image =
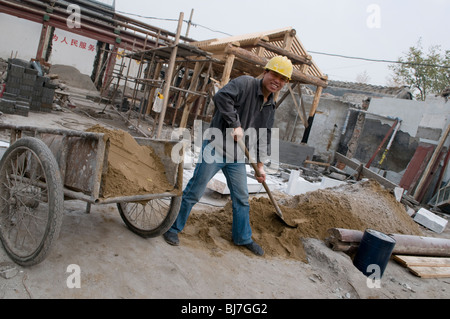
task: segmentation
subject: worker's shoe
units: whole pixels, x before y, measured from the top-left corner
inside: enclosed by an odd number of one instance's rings
[[[251,242],[253,243],[242,245],[251,251],[253,253],[258,256],[260,256],[264,255],[264,252],[261,246],[254,242]]]
[[[168,231],[167,232],[163,234],[163,237],[167,243],[174,246],[178,246],[179,245],[179,241],[178,234],[174,232]]]

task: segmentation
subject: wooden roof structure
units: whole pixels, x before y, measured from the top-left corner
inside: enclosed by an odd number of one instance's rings
[[[305,127],[302,143],[307,143],[314,118],[323,89],[328,86],[328,77],[324,75],[303,46],[296,34],[296,30],[290,27],[275,30],[228,37],[226,38],[194,42],[189,44],[211,53],[215,61],[220,60],[220,64],[214,63],[213,74],[222,74],[219,87],[226,85],[230,79],[244,74],[248,74],[257,77],[261,75],[269,59],[277,55],[286,56],[293,62],[294,68],[291,80],[281,98],[276,97],[278,107],[288,95],[292,96],[297,112]],[[301,85],[312,85],[317,87],[314,96],[313,103],[307,116],[301,92]],[[295,96],[294,89],[297,85],[299,100]]]
[[[279,55],[287,56],[293,62],[294,66],[293,82],[299,82],[305,84],[311,84],[323,87],[327,87],[327,78],[312,59],[300,41],[296,34],[296,30],[291,27],[263,32],[254,33],[218,39],[213,39],[189,43],[203,50],[212,53],[214,58],[221,60],[226,64],[229,57],[234,55],[233,71],[229,72],[231,77],[240,73],[247,73],[254,76],[258,76],[261,72],[266,62],[274,56]],[[223,74],[226,76],[222,80],[223,86],[227,81],[227,75]]]

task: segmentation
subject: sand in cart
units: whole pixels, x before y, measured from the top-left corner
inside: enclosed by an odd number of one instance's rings
[[[174,188],[167,180],[165,173],[164,165],[151,147],[139,145],[133,137],[128,133],[122,130],[110,130],[100,125],[96,125],[86,130],[87,132],[103,133],[110,141],[110,148],[108,154],[108,170],[106,175],[103,179],[104,184],[102,197],[107,198],[148,194],[158,194],[172,191]]]

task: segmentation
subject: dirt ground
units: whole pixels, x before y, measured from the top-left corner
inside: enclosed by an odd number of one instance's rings
[[[294,218],[301,226],[296,229],[285,228],[277,219],[266,196],[260,195],[251,197],[251,221],[255,240],[261,243],[266,252],[265,256],[257,257],[231,243],[231,218],[229,198],[209,190],[195,207],[186,229],[180,235],[181,245],[177,247],[169,246],[162,237],[144,239],[131,232],[122,221],[115,204],[92,206],[90,213],[86,214],[86,203],[78,200],[65,201],[63,222],[60,235],[47,258],[41,264],[26,268],[15,265],[10,279],[0,277],[0,298],[7,299],[69,299],[76,298],[99,299],[111,298],[216,299],[435,299],[450,298],[450,278],[434,279],[423,279],[415,276],[402,266],[390,259],[379,288],[368,285],[367,278],[353,266],[351,258],[344,253],[331,250],[324,243],[327,229],[334,227],[357,229],[373,228],[382,232],[401,233],[434,237],[450,238],[450,226],[441,234],[436,234],[414,223],[394,197],[375,183],[365,182],[333,189],[321,190],[303,195],[290,197],[278,191],[274,192],[287,218]],[[30,113],[28,117],[1,114],[0,122],[18,125],[41,126],[85,130],[97,124],[112,129],[121,129],[139,137],[133,127],[114,111],[108,108],[103,116],[97,113],[105,107],[84,98],[87,91],[71,88],[72,99],[76,107],[54,111],[50,114]],[[73,264],[80,268],[80,287],[73,287]],[[11,261],[4,251],[0,248],[0,265]],[[140,130],[149,132],[153,124],[141,120]],[[184,185],[193,171],[185,170]],[[289,214],[293,211],[297,212],[294,217]]]

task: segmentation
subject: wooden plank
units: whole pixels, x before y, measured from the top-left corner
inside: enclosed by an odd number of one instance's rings
[[[450,133],[450,125],[448,125],[445,132],[442,136],[440,140],[438,145],[434,151],[432,157],[427,166],[424,173],[423,173],[418,185],[415,190],[414,194],[413,194],[415,199],[418,200],[418,198],[423,187],[426,181],[426,179],[430,173],[433,166],[437,160],[440,155],[442,147],[447,139],[447,138]]]
[[[422,278],[450,278],[450,267],[426,267],[412,266],[407,268],[414,274]]]
[[[290,93],[295,106],[298,114],[303,123],[304,127],[306,128],[308,127],[308,123],[306,119],[306,117],[304,117],[299,105],[296,99],[294,92],[291,87],[291,86],[288,85],[288,89]]]
[[[395,260],[401,264],[406,267],[416,266],[427,267],[450,267],[450,258],[434,257],[412,256],[398,255],[394,255],[394,260]]]
[[[320,162],[308,160],[306,160],[305,159],[304,164],[309,164],[323,166],[329,167],[332,164]]]
[[[361,169],[361,174],[367,178],[376,180],[379,183],[385,187],[390,190],[394,189],[399,186],[367,168],[362,166]],[[337,162],[339,162],[343,163],[353,169],[356,170],[360,167],[361,164],[357,163],[345,156],[341,154],[336,152],[335,154],[335,158]]]
[[[423,173],[428,162],[431,157],[435,147],[434,145],[428,143],[420,142],[412,158],[409,163],[405,172],[399,184],[399,186],[403,188],[408,191],[412,192],[416,186],[419,179],[422,173]]]

